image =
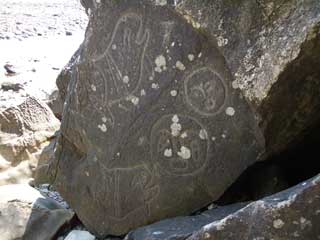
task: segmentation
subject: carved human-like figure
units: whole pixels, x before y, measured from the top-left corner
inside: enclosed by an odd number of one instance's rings
[[[113,127],[115,120],[111,108],[116,105],[125,110],[130,109],[135,102],[135,97],[138,93],[144,69],[147,61],[146,52],[149,40],[150,31],[144,27],[141,16],[133,13],[127,13],[118,20],[112,33],[110,41],[103,53],[95,57],[92,61],[77,65],[78,77],[77,75],[78,82],[77,86],[81,86],[81,89],[77,88],[79,98],[77,101],[80,106],[78,111],[82,111],[90,105],[90,109],[86,109],[91,113],[95,112],[100,115],[101,111],[106,119],[106,124]]]

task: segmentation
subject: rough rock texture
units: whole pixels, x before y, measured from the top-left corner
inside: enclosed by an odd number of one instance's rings
[[[127,235],[125,239],[128,240],[179,240],[184,239],[190,236],[194,233],[198,231],[204,226],[212,222],[220,220],[242,208],[247,204],[243,203],[239,203],[228,206],[222,207],[217,207],[217,208],[205,211],[199,215],[182,217],[178,217],[161,221],[154,224],[137,229]]]
[[[63,115],[62,131],[57,152],[57,174],[56,185],[87,227],[100,237],[109,234],[122,234],[131,229],[166,217],[188,214],[218,198],[248,165],[282,150],[304,134],[305,130],[317,122],[320,115],[319,81],[320,43],[319,38],[320,6],[317,0],[293,0],[273,1],[269,0],[211,1],[179,0],[123,1],[105,1],[94,5],[84,43],[71,61],[67,70],[61,74],[57,81],[65,107]]]
[[[70,232],[65,239],[66,240],[95,240],[95,237],[88,232],[86,231],[76,230],[74,230]]]
[[[255,202],[221,220],[216,221],[203,227],[200,231],[186,239],[189,240],[215,240],[219,239],[232,240],[256,239],[260,240],[277,239],[283,239],[312,240],[320,239],[320,174],[312,179],[287,190]]]
[[[1,175],[0,180],[0,185],[25,181],[31,177],[37,165],[38,160],[42,150],[45,147],[49,144],[51,139],[60,126],[60,122],[56,119],[48,106],[40,102],[36,98],[29,97],[24,102],[8,108],[0,112],[0,171]]]
[[[53,239],[60,229],[63,226],[69,223],[74,218],[74,212],[64,209],[56,202],[50,199],[43,197],[39,192],[27,185],[7,185],[0,187],[0,235],[2,240],[15,240],[19,239],[28,240],[36,240]]]
[[[217,199],[225,190],[248,166],[257,161],[265,148],[261,133],[258,127],[255,114],[237,89],[232,88],[232,78],[223,57],[214,43],[204,34],[196,30],[183,18],[168,8],[153,5],[146,1],[124,1],[115,5],[101,4],[90,23],[87,35],[73,69],[67,95],[58,150],[56,154],[59,164],[55,185],[89,230],[100,236],[108,234],[121,235],[136,227],[168,217],[191,213]],[[102,27],[101,23],[109,22]]]
[[[319,121],[320,105],[319,95],[320,89],[318,80],[320,75],[319,65],[320,43],[319,39],[320,13],[320,5],[318,0],[267,0],[251,1],[247,0],[235,1],[227,1],[221,0],[213,1],[179,0],[175,8],[195,26],[200,28],[216,39],[220,50],[225,57],[234,80],[233,86],[241,89],[244,94],[255,106],[261,115],[261,125],[264,131],[266,138],[267,155],[280,152],[295,140],[301,138],[307,128]]]

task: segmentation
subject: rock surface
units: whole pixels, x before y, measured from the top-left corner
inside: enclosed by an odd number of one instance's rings
[[[95,237],[93,235],[86,231],[76,230],[74,230],[70,232],[64,240],[95,240]]]
[[[5,186],[0,186],[0,235],[2,240],[14,240],[18,239],[31,240],[35,240],[54,239],[61,227],[69,223],[74,218],[74,212],[64,209],[56,202],[50,199],[43,197],[39,192],[27,185],[7,185]]]
[[[108,234],[121,235],[136,227],[168,217],[189,214],[203,207],[219,197],[226,189],[249,165],[259,160],[259,156],[264,150],[263,139],[256,120],[256,116],[238,89],[232,88],[232,78],[225,61],[214,43],[203,34],[195,29],[184,19],[167,7],[156,6],[147,1],[122,1],[112,4],[107,2],[101,3],[94,14],[89,25],[85,40],[75,61],[68,88],[60,138],[56,154],[59,165],[55,183],[57,188],[75,211],[87,228],[98,236],[104,236]],[[108,22],[102,29],[101,24]]]
[[[258,239],[258,240],[279,239],[295,239],[299,240],[314,239],[320,239],[320,175],[313,178],[287,190],[255,202],[221,220],[216,221],[203,227],[200,231],[185,239],[188,240],[214,240],[218,239],[233,240]]]
[[[50,139],[55,136],[55,132],[59,129],[60,123],[54,116],[48,106],[34,98],[30,97],[21,103],[16,102],[17,105],[9,107],[4,110],[0,110],[0,181],[0,185],[12,183],[26,182],[33,174],[38,163],[39,155],[41,156],[41,151],[50,143]]]
[[[192,216],[180,217],[169,219],[164,220],[157,223],[140,228],[133,231],[126,236],[125,240],[180,240],[185,239],[200,230],[204,226],[212,222],[220,220],[242,208],[247,204],[244,203],[241,203],[223,207],[217,207],[217,208],[205,211],[199,215]]]
[[[320,39],[319,27],[320,21],[320,5],[318,0],[281,0],[277,1],[269,0],[252,1],[248,0],[238,1],[227,1],[221,0],[213,1],[179,0],[174,9],[179,12],[194,25],[216,39],[220,50],[225,57],[234,80],[233,86],[240,89],[249,101],[253,103],[261,116],[261,124],[266,140],[267,155],[278,153],[282,151],[296,140],[302,137],[307,128],[319,121],[320,111],[319,107],[320,103],[319,69]]]

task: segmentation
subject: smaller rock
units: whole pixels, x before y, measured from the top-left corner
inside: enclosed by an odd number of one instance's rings
[[[72,32],[68,31],[66,31],[66,36],[72,36]]]
[[[15,75],[16,73],[15,69],[14,71],[14,66],[10,64],[5,64],[4,67],[5,71],[6,69],[7,75]]]
[[[70,232],[65,239],[66,240],[95,240],[95,237],[87,231],[75,230],[74,230]]]
[[[70,210],[65,209],[52,199],[46,198],[40,194],[37,190],[25,184],[20,185],[8,185],[0,187],[0,239],[7,240],[21,239],[26,240],[34,240],[53,239],[61,229],[72,221],[74,217],[74,212]]]
[[[1,90],[6,91],[7,91],[11,90],[15,92],[19,92],[20,90],[24,89],[24,86],[22,84],[18,83],[2,83],[1,86]]]

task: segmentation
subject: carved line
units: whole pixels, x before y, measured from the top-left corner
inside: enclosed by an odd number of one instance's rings
[[[203,67],[194,71],[189,75],[185,78],[184,83],[185,99],[187,103],[194,111],[203,116],[204,116],[208,117],[217,115],[221,113],[221,112],[224,108],[226,104],[226,101],[228,97],[228,89],[227,85],[220,75],[215,71],[212,69],[208,67]],[[189,99],[188,94],[188,83],[191,78],[195,75],[201,72],[206,72],[204,71],[208,71],[212,73],[217,76],[217,77],[220,81],[222,85],[224,90],[225,96],[223,100],[223,104],[214,112],[211,113],[205,112],[197,107],[191,102],[193,101]]]
[[[157,139],[158,131],[156,134],[155,132],[155,128],[156,128],[160,125],[161,125],[164,120],[171,119],[174,115],[178,115],[179,118],[184,118],[189,119],[195,123],[201,128],[199,129],[206,129],[198,120],[192,117],[181,114],[168,114],[163,116],[152,126],[151,133],[150,143],[151,155],[151,160],[156,163],[156,165],[167,173],[171,175],[180,176],[193,176],[204,169],[206,166],[208,161],[208,157],[210,150],[211,144],[209,140],[208,139],[206,140],[207,146],[207,151],[202,166],[190,173],[175,173],[164,168],[158,163],[158,151],[156,151],[157,153],[155,157],[154,154],[154,149],[153,145],[154,139]]]

